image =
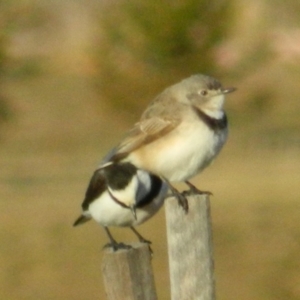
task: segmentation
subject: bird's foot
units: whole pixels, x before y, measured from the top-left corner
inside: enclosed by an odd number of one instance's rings
[[[150,251],[151,257],[153,255],[153,251],[150,245],[152,244],[152,242],[148,240],[147,240],[142,237],[143,238],[139,238],[139,240],[140,242],[148,245],[149,253]]]
[[[170,184],[169,185],[170,189],[173,195],[177,200],[180,207],[181,206],[186,214],[187,213],[188,213],[189,208],[187,199],[186,199],[185,195],[184,195],[181,193]]]
[[[103,249],[110,248],[115,252],[122,249],[125,250],[131,249],[132,247],[132,246],[124,244],[125,243],[120,243],[114,242],[116,243],[109,243],[104,246]]]
[[[104,229],[107,234],[108,237],[110,241],[111,242],[107,244],[102,248],[112,248],[114,252],[121,249],[131,249],[132,247],[123,243],[118,243],[113,237],[109,230],[105,225],[104,228]]]
[[[138,238],[139,242],[147,244],[150,252],[152,256],[153,252],[150,245],[152,244],[152,242],[146,239],[132,226],[130,228]]]
[[[185,181],[186,185],[187,184],[189,188],[190,189],[185,191],[181,194],[184,196],[191,196],[196,194],[201,195],[206,195],[210,196],[213,195],[212,192],[208,191],[204,191],[200,190],[195,186],[188,181]]]
[[[187,215],[189,208],[188,202],[185,196],[186,195],[181,194],[177,189],[173,187],[169,181],[165,178],[161,178],[168,184],[168,186],[172,194],[177,200],[180,207],[182,207],[182,208]]]

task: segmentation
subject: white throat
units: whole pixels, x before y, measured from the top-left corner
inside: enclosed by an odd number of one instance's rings
[[[206,114],[211,117],[216,119],[220,119],[223,118],[224,114],[223,107],[225,99],[225,96],[222,94],[215,96],[209,100],[209,102],[203,107],[200,109]]]

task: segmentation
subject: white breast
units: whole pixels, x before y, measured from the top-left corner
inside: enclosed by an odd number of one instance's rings
[[[129,160],[140,167],[162,176],[173,182],[187,180],[200,172],[209,165],[219,152],[226,141],[227,135],[227,129],[216,133],[200,120],[193,119],[193,122],[183,122],[173,131],[167,135],[141,148],[130,155]]]
[[[136,208],[136,214],[137,218],[135,219],[130,209],[123,207],[119,204],[114,201],[110,196],[108,192],[104,192],[100,197],[91,203],[88,210],[92,218],[97,222],[103,226],[115,226],[122,227],[131,226],[135,226],[144,222],[154,215],[161,207],[163,205],[164,197],[167,191],[168,186],[164,183],[162,188],[158,196],[148,205],[142,208]]]

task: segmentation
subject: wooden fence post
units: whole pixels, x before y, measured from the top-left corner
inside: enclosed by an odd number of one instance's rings
[[[175,198],[168,198],[165,202],[168,246],[171,289],[171,300],[215,300],[215,292],[213,268],[212,240],[209,197],[205,195],[194,195],[187,198],[189,205],[189,211],[186,215]]]
[[[132,249],[124,249],[114,252],[109,248],[104,250],[104,253],[102,261],[102,271],[107,300],[157,300],[157,296],[154,282],[154,278],[151,263],[151,254],[147,244],[140,243],[131,244]]]

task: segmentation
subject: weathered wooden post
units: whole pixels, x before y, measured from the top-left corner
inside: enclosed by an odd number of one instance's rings
[[[119,250],[115,252],[109,248],[104,250],[104,253],[102,263],[102,271],[107,300],[157,300],[157,296],[154,281],[154,279],[151,262],[151,254],[148,245],[143,243],[131,244],[132,248],[130,249]]]
[[[209,197],[205,195],[194,195],[187,198],[189,205],[189,211],[186,215],[175,198],[170,198],[166,199],[166,216],[170,274],[171,290],[171,300],[214,300],[215,296],[214,275],[213,270],[212,237],[211,226]]]

